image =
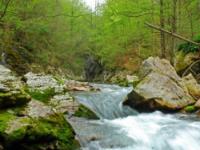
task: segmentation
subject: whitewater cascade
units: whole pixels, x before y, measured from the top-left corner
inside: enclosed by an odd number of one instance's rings
[[[143,113],[139,114],[130,108],[122,106],[122,102],[127,94],[131,91],[131,88],[123,88],[115,85],[111,85],[96,84],[94,85],[102,90],[99,92],[79,92],[74,94],[76,99],[90,108],[102,119],[98,120],[90,120],[79,118],[72,118],[70,121],[76,132],[82,146],[82,150],[200,150],[200,120],[195,116],[189,116],[180,114],[172,115],[164,114],[160,112],[148,113]]]

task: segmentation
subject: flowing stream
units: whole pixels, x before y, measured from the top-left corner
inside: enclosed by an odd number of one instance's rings
[[[69,120],[76,132],[79,140],[81,144],[83,150],[200,150],[200,120],[195,116],[190,115],[190,116],[178,114],[170,115],[164,114],[160,112],[148,113],[143,113],[139,114],[135,111],[128,107],[122,106],[122,102],[126,96],[131,90],[131,88],[123,88],[118,86],[112,85],[101,85],[96,84],[94,85],[102,90],[99,92],[82,92],[74,93],[75,98],[80,102],[84,104],[93,110],[101,119],[97,120],[89,120],[81,118],[73,118]]]

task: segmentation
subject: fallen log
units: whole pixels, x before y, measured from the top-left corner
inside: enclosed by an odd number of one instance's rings
[[[186,38],[182,36],[177,34],[178,33],[174,33],[172,32],[167,30],[155,25],[151,24],[147,22],[145,24],[149,27],[159,31],[162,32],[166,33],[166,34],[170,35],[179,39],[193,44],[200,47],[200,43],[198,43],[189,39]]]

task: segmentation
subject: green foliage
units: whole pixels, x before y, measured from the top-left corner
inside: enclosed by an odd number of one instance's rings
[[[85,107],[84,105],[80,105],[77,111],[75,112],[74,116],[79,117],[81,117],[89,119],[98,119],[98,118],[95,113],[90,110],[90,109]]]
[[[198,52],[200,50],[199,46],[195,45],[191,43],[187,42],[187,43],[180,44],[178,48],[178,51],[183,51],[185,54],[190,53]],[[194,39],[195,42],[200,43],[200,35],[195,41]]]
[[[37,89],[33,90],[27,88],[27,90],[26,90],[33,99],[44,102],[48,102],[50,99],[51,98],[55,95],[55,90],[53,88],[49,88],[44,90],[35,90]]]
[[[6,129],[9,122],[10,121],[16,117],[12,114],[8,112],[2,111],[4,112],[0,111],[0,136],[3,134]]]
[[[139,66],[142,60],[150,56],[160,55],[160,34],[145,26],[145,22],[150,22],[153,24],[160,24],[160,5],[158,1],[146,0],[108,0],[94,12],[88,9],[81,0],[59,0],[55,1],[43,0],[14,0],[10,4],[6,13],[2,20],[4,25],[0,25],[0,52],[5,51],[12,55],[12,66],[23,73],[30,69],[26,63],[35,63],[43,66],[47,71],[49,67],[56,69],[62,68],[79,75],[83,72],[85,59],[85,55],[89,54],[100,60],[104,66],[111,70],[119,69],[124,69],[133,70]],[[177,2],[177,12],[182,12],[177,14],[177,24],[177,32],[186,37],[194,37],[200,32],[199,23],[199,0],[189,0],[182,2]],[[171,31],[173,19],[173,1],[164,1],[164,6],[165,28]],[[180,44],[179,50],[183,50],[185,53],[198,51],[197,47],[188,43]],[[171,49],[171,36],[166,36],[167,54]],[[0,11],[4,10],[5,4],[1,2]],[[15,67],[19,65],[23,67]]]
[[[183,109],[187,112],[191,112],[189,113],[196,111],[196,107],[192,105],[193,106],[188,106]]]
[[[27,143],[32,143],[30,149],[40,149],[42,146],[42,144],[52,143],[58,143],[55,145],[59,147],[57,148],[62,150],[69,149],[75,149],[79,147],[74,138],[74,134],[73,130],[63,117],[62,115],[57,114],[57,116],[49,116],[49,118],[44,118],[36,119],[25,117],[20,119],[21,126],[7,135],[3,137],[6,138],[6,146],[7,144],[10,149],[13,149],[13,144],[16,143],[15,148],[22,148],[22,150],[24,145],[28,146]],[[8,119],[10,122],[10,114],[4,114],[3,119],[2,118],[0,114],[0,121],[3,120],[3,121],[0,126],[2,126],[2,131],[1,136],[4,132],[5,134],[5,128],[6,130]],[[38,143],[35,146],[34,143]]]

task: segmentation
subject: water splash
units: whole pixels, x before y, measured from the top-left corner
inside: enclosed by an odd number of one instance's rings
[[[178,114],[174,115],[167,115],[160,112],[137,114],[131,114],[125,115],[124,110],[122,111],[118,104],[122,101],[124,97],[131,89],[127,88],[121,88],[117,86],[99,85],[103,89],[99,94],[95,93],[90,94],[82,93],[78,93],[78,98],[80,98],[82,102],[90,105],[102,118],[101,120],[89,120],[78,118],[74,118],[70,121],[76,132],[81,143],[83,150],[200,150],[200,120],[195,116],[190,116]],[[111,115],[113,117],[108,117]]]

